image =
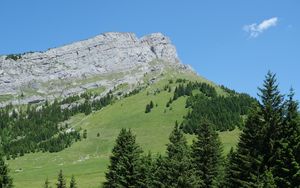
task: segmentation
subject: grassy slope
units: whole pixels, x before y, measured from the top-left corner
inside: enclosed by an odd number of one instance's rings
[[[120,100],[113,104],[103,109],[88,116],[80,114],[69,120],[70,124],[75,127],[79,126],[83,129],[87,129],[88,137],[86,140],[76,143],[62,152],[56,153],[43,153],[29,154],[14,160],[9,161],[9,163],[16,188],[23,188],[42,187],[44,180],[48,177],[54,187],[59,169],[63,170],[69,181],[71,175],[74,174],[78,183],[79,187],[91,188],[98,187],[104,180],[104,176],[109,160],[109,156],[115,140],[121,128],[131,128],[137,136],[137,142],[141,145],[145,152],[151,150],[152,153],[163,153],[168,142],[168,137],[176,120],[181,121],[186,112],[184,107],[185,99],[181,98],[176,101],[172,104],[172,110],[166,108],[165,106],[172,94],[164,91],[156,95],[151,94],[147,96],[147,91],[151,93],[157,88],[161,88],[168,82],[166,78],[147,88],[147,90],[133,96]],[[224,152],[228,152],[231,146],[235,146],[240,131],[236,130],[232,132],[226,132],[219,134],[224,144]],[[152,100],[157,106],[148,114],[144,114],[145,106]],[[205,81],[201,78],[192,76],[187,79],[199,79]],[[188,140],[192,141],[192,136],[188,136]],[[99,131],[100,137],[96,136]]]

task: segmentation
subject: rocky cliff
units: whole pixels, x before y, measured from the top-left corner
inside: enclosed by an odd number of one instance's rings
[[[171,43],[169,38],[160,33],[156,33],[145,36],[141,38],[137,38],[134,33],[121,33],[112,32],[102,34],[90,39],[74,43],[42,52],[27,53],[20,55],[9,55],[0,57],[0,103],[4,105],[10,102],[15,104],[39,101],[49,98],[54,98],[62,96],[67,96],[82,92],[87,89],[103,87],[106,91],[117,85],[124,83],[132,85],[143,82],[143,77],[149,72],[163,70],[165,63],[156,63],[155,65],[151,62],[156,61],[167,62],[168,65],[184,70],[188,68],[180,63],[175,47]]]

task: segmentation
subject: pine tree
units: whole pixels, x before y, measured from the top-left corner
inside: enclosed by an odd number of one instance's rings
[[[197,139],[193,142],[192,149],[192,153],[193,163],[195,166],[196,175],[202,180],[204,184],[203,187],[212,187],[216,186],[218,177],[219,176],[220,166],[222,162],[222,152],[221,143],[219,139],[218,134],[212,129],[213,125],[206,121],[203,121],[200,125],[197,131]]]
[[[140,162],[140,155],[142,151],[138,144],[136,142],[136,137],[132,134],[131,130],[122,129],[116,141],[116,145],[114,147],[112,151],[112,155],[110,158],[110,164],[108,168],[108,172],[106,174],[106,182],[104,183],[104,187],[138,187],[139,178],[140,172],[139,174]]]
[[[65,178],[63,174],[63,172],[61,169],[58,175],[57,185],[56,183],[57,187],[58,188],[66,188],[66,182]]]
[[[11,188],[13,187],[13,183],[12,179],[9,175],[9,170],[7,165],[6,165],[4,160],[1,154],[0,155],[0,187],[3,188]]]
[[[75,179],[74,175],[72,175],[70,183],[70,188],[77,188],[76,180]]]
[[[176,121],[176,124],[169,138],[170,142],[167,146],[167,156],[164,158],[160,158],[158,169],[159,169],[156,173],[157,178],[155,179],[160,179],[160,181],[156,187],[180,187],[185,188],[194,187],[198,187],[202,185],[202,181],[197,178],[194,172],[195,171],[192,165],[190,154],[190,148],[188,147],[186,139],[183,134],[182,130],[180,130],[178,125]]]
[[[288,96],[288,100],[286,106],[286,112],[287,110],[286,117],[284,123],[284,124],[287,128],[286,132],[285,130],[285,135],[288,140],[289,144],[293,151],[293,153],[297,162],[300,164],[300,118],[298,110],[298,102],[294,100],[294,92],[292,88]]]
[[[299,139],[300,133],[297,119],[298,115],[297,108],[297,103],[293,99],[292,94],[289,95],[289,99],[285,108],[283,98],[278,89],[278,85],[276,79],[276,75],[269,72],[267,75],[262,88],[259,89],[261,93],[259,95],[261,99],[261,103],[249,116],[242,134],[239,141],[236,154],[230,159],[230,163],[227,174],[231,176],[229,183],[230,187],[254,187],[261,186],[262,177],[270,177],[270,173],[271,173],[274,184],[279,187],[298,187],[300,184],[300,173],[299,164],[297,161],[297,148],[299,144]],[[273,183],[268,186],[265,187],[272,187]]]
[[[235,157],[236,153],[232,147],[231,149],[227,156],[225,164],[225,174],[223,179],[222,180],[220,188],[221,187],[228,188],[233,187],[235,187],[230,185],[232,185],[231,182],[233,182],[232,178],[233,178],[235,174],[233,173],[235,172],[231,171],[232,161],[233,163],[233,158]]]
[[[146,105],[145,113],[149,113],[151,110],[151,108],[149,104]]]
[[[83,138],[86,139],[87,139],[87,132],[86,128],[83,132]]]
[[[267,172],[266,170],[258,181],[256,187],[259,188],[277,188],[277,186],[273,177],[273,175],[271,171],[269,170],[267,170]]]
[[[297,152],[298,152],[297,147],[300,141],[299,139],[300,135],[299,130],[299,125],[297,121],[298,117],[298,111],[297,113],[298,106],[297,101],[296,103],[293,99],[294,94],[292,89],[288,96],[289,98],[287,102],[286,113],[285,119],[283,123],[279,128],[278,133],[279,140],[277,142],[277,146],[276,151],[273,157],[275,162],[273,169],[273,173],[275,177],[275,181],[278,187],[300,187],[300,169],[299,164],[296,158]]]
[[[150,101],[149,105],[151,109],[155,106],[154,105],[153,101]]]
[[[237,146],[237,151],[235,152],[232,151],[228,159],[228,166],[226,170],[226,176],[225,176],[227,183],[227,187],[255,187],[258,177],[261,171],[262,156],[260,153],[260,149],[262,140],[261,136],[259,132],[261,129],[261,114],[258,109],[254,107],[246,122],[242,134],[241,132],[240,140]]]
[[[278,146],[278,144],[281,138],[280,132],[279,130],[283,123],[283,115],[284,111],[283,104],[283,97],[280,93],[277,82],[276,78],[276,74],[274,74],[269,71],[267,74],[262,88],[258,88],[261,93],[259,95],[261,99],[262,104],[260,106],[262,114],[263,124],[261,132],[261,135],[263,135],[262,145],[264,146],[263,151],[262,151],[264,155],[263,160],[263,165],[268,167],[273,166],[276,159],[272,158]]]
[[[138,173],[139,173],[138,177],[138,181],[137,183],[139,188],[145,188],[152,187],[154,186],[155,172],[156,166],[155,162],[152,157],[151,153],[149,151],[148,155],[142,156],[141,159],[140,165],[138,168]]]

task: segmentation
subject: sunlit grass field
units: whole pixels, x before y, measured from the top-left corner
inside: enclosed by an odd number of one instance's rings
[[[87,116],[79,114],[71,118],[68,122],[70,126],[85,129],[87,130],[87,139],[73,144],[71,147],[57,153],[40,153],[28,154],[13,160],[8,161],[11,172],[14,179],[14,184],[16,188],[29,188],[42,187],[46,178],[51,182],[51,186],[55,186],[57,175],[61,168],[67,179],[67,184],[71,176],[74,175],[79,187],[88,188],[93,188],[100,187],[104,180],[111,150],[113,148],[115,140],[121,128],[131,128],[137,138],[137,141],[141,146],[146,154],[150,150],[154,155],[158,153],[164,154],[169,135],[173,128],[175,121],[181,122],[188,109],[184,108],[186,98],[182,97],[172,103],[171,107],[166,108],[166,103],[173,94],[162,90],[163,86],[168,83],[168,79],[164,79],[155,84],[150,86],[145,90],[135,95],[116,101],[115,103],[104,108]],[[219,134],[223,145],[225,155],[230,149],[236,145],[240,131],[235,130],[230,132],[223,132]],[[154,107],[150,113],[145,114],[145,106],[152,100],[154,103]],[[190,143],[194,136],[187,135]],[[198,79],[205,81],[198,77],[192,77],[191,79]],[[161,92],[153,94],[159,88]],[[99,132],[100,136],[96,136]]]

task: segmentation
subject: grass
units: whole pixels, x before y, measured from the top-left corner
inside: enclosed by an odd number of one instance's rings
[[[4,94],[6,95],[0,95],[0,102],[4,102],[10,100],[14,98],[13,95],[9,94]]]
[[[171,75],[163,75],[167,79],[161,80],[155,84],[150,86],[144,91],[138,94],[117,101],[101,110],[86,116],[79,114],[71,118],[68,122],[72,127],[86,129],[88,136],[85,140],[75,143],[69,148],[57,153],[40,153],[28,154],[17,159],[8,161],[16,188],[25,188],[42,187],[46,178],[48,178],[52,186],[55,186],[56,178],[60,169],[62,169],[67,178],[68,183],[72,174],[75,176],[79,187],[90,188],[94,188],[99,187],[104,180],[111,150],[114,145],[115,140],[121,128],[130,128],[137,136],[137,141],[146,153],[150,151],[155,154],[158,153],[164,153],[168,142],[168,137],[174,125],[175,121],[181,122],[187,111],[184,107],[186,99],[182,97],[172,103],[171,108],[166,108],[166,103],[173,94],[166,91],[161,91],[158,95],[151,94],[147,95],[158,88],[162,90],[163,86],[168,83],[168,79],[174,77]],[[223,132],[219,134],[224,146],[224,153],[228,152],[231,147],[236,145],[239,133],[239,129],[231,132]],[[152,100],[154,103],[154,107],[150,113],[144,113],[146,105]],[[198,79],[194,76],[191,76],[187,79]],[[190,142],[193,136],[188,136]],[[97,133],[100,133],[100,137],[97,137]]]

